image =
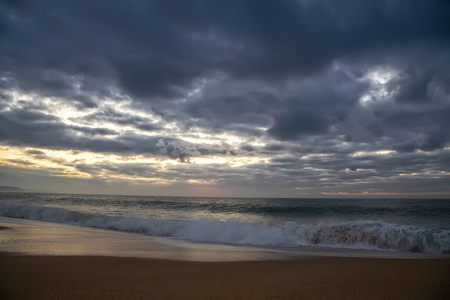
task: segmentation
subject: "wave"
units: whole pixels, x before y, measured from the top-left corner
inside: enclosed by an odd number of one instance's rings
[[[83,213],[60,208],[48,207],[11,205],[0,204],[0,216],[28,219],[128,232],[145,234],[155,236],[163,236],[179,238],[194,242],[265,246],[312,246],[338,248],[385,250],[436,253],[450,253],[450,230],[435,228],[394,224],[381,221],[363,220],[330,224],[301,224],[293,222],[288,222],[284,224],[258,223],[248,223],[234,219],[230,219],[224,222],[206,219],[185,221],[149,219],[126,217],[116,217]]]

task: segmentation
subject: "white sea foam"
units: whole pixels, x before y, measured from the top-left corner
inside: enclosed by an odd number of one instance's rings
[[[321,247],[363,249],[406,251],[436,253],[448,253],[450,249],[450,230],[426,227],[393,224],[380,221],[364,220],[331,224],[301,224],[293,222],[288,222],[284,224],[258,223],[249,223],[234,219],[222,221],[203,219],[185,221],[103,216],[86,214],[60,208],[31,206],[8,205],[0,204],[0,216],[29,219],[106,229],[160,236],[179,238],[195,242],[266,246],[317,246]]]

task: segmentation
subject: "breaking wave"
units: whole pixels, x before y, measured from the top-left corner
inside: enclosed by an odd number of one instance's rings
[[[393,224],[380,221],[363,220],[330,224],[326,223],[313,225],[288,222],[284,224],[258,223],[248,223],[234,219],[230,219],[224,222],[206,219],[185,221],[149,219],[126,217],[117,217],[87,214],[60,208],[31,206],[6,205],[0,204],[0,216],[37,220],[105,229],[159,236],[179,238],[195,242],[264,246],[312,246],[336,248],[368,249],[377,250],[391,250],[407,252],[450,253],[450,230],[436,228]]]

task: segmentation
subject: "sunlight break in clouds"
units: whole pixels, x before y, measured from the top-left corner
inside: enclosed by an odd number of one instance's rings
[[[166,195],[198,195],[274,197],[325,197],[329,193],[370,191],[387,197],[408,194],[450,197],[449,179],[450,167],[450,71],[450,2],[441,0],[339,1],[206,1],[171,3],[161,0],[130,2],[107,0],[107,13],[103,1],[24,1],[5,1],[0,4],[0,144],[1,150],[0,185],[19,185],[25,190]],[[209,184],[213,178],[221,184]]]

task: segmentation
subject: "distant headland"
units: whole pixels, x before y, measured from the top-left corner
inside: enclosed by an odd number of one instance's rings
[[[10,186],[0,186],[0,191],[23,191],[23,189],[19,188],[20,187]]]

